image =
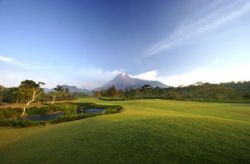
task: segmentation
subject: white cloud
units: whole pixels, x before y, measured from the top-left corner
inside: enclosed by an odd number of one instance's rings
[[[192,84],[199,81],[203,82],[218,83],[222,82],[241,81],[246,81],[250,80],[250,72],[247,70],[250,70],[250,64],[240,64],[232,66],[223,68],[210,67],[206,67],[198,68],[190,72],[180,75],[175,76],[171,76],[164,80],[168,80],[171,83],[181,85],[181,84],[186,85]]]
[[[171,86],[188,85],[193,84],[197,82],[203,82],[216,83],[227,82],[236,81],[234,82],[243,81],[249,81],[250,79],[250,63],[244,63],[240,64],[229,66],[222,68],[221,68],[217,66],[213,66],[197,68],[189,72],[181,74],[173,75],[160,75],[157,70],[155,70],[143,73],[135,76],[136,77],[143,77],[144,79],[151,80],[157,80]],[[149,75],[151,76],[146,76]]]
[[[6,62],[10,62],[14,60],[15,59],[7,57],[1,56],[0,57],[0,61]]]
[[[131,75],[132,77],[137,78],[138,78],[146,80],[155,80],[158,75],[158,74],[157,70],[154,70],[150,71],[136,75],[133,76],[134,75]]]
[[[216,28],[220,27],[237,18],[245,14],[250,11],[250,2],[248,1],[236,0],[231,2],[231,3],[227,1],[223,1],[224,3],[222,4],[218,3],[212,4],[213,8],[214,9],[210,11],[208,15],[204,15],[194,21],[190,21],[189,23],[184,23],[174,32],[169,36],[167,37],[155,44],[146,51],[146,55],[143,57],[147,57],[155,55],[163,51],[167,51],[182,45],[185,41],[189,41],[190,39],[191,38],[198,35],[212,30]]]
[[[4,56],[0,56],[0,61],[5,62],[9,64],[15,65],[21,68],[26,69],[34,69],[38,66],[32,66],[23,62],[16,60],[16,59]]]

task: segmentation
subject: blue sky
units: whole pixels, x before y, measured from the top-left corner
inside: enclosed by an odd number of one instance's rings
[[[49,88],[59,84],[67,84],[90,89],[100,86],[120,72],[126,72],[132,76],[150,80],[158,80],[173,86],[192,84],[199,81],[215,83],[233,81],[250,80],[250,20],[250,1],[246,0],[179,0],[173,1],[161,0],[61,0],[0,0],[0,84],[6,86],[17,86],[21,80],[28,79],[45,82]]]

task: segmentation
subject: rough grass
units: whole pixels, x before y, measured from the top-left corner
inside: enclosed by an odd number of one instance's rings
[[[78,100],[82,102],[93,102],[105,104],[118,104],[123,106],[125,110],[121,113],[110,115],[105,115],[81,120],[43,127],[25,128],[16,129],[12,128],[0,128],[0,163],[250,163],[250,105],[242,104],[216,103],[206,103],[158,100],[137,100],[113,102],[87,98]]]

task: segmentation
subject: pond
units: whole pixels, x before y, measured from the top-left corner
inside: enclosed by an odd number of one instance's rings
[[[60,111],[55,112],[46,114],[41,114],[29,115],[23,120],[34,121],[48,121],[57,119],[58,117],[64,115],[64,112]],[[95,114],[104,114],[106,110],[107,109],[101,108],[87,108],[85,109],[78,109],[78,114],[88,113]]]
[[[47,114],[41,114],[31,115],[26,117],[25,120],[34,121],[45,121],[54,120],[60,116],[61,116],[65,113],[64,112],[58,111],[59,112],[55,112]]]
[[[84,113],[88,113],[99,114],[107,112],[106,111],[106,109],[100,108],[87,108],[85,109],[78,109],[77,113],[79,114]]]

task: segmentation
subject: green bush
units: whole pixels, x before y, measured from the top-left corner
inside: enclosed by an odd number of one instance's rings
[[[99,114],[81,114],[79,115],[70,115],[62,116],[58,118],[55,120],[50,121],[50,123],[57,123],[66,122],[70,121],[83,119],[91,117],[98,115],[101,115]]]
[[[28,108],[26,112],[28,115],[43,114],[45,114],[49,112],[51,110],[46,107],[30,107],[32,108]]]
[[[40,107],[32,107],[27,109],[27,113],[28,115],[41,114],[46,114],[50,112],[62,111],[63,112],[66,114],[74,114],[77,107],[77,105],[76,104],[68,103],[61,103],[59,104],[47,105]]]
[[[111,106],[106,106],[106,112],[104,113],[108,114],[112,114],[121,112],[123,108],[119,105],[109,105]]]
[[[6,108],[4,109],[0,109],[0,120],[5,119],[13,119],[17,118],[21,115],[22,109],[20,108]]]
[[[38,126],[44,125],[47,123],[45,122],[39,121],[35,121],[19,120],[0,120],[0,126],[8,126],[19,127],[23,127]]]

